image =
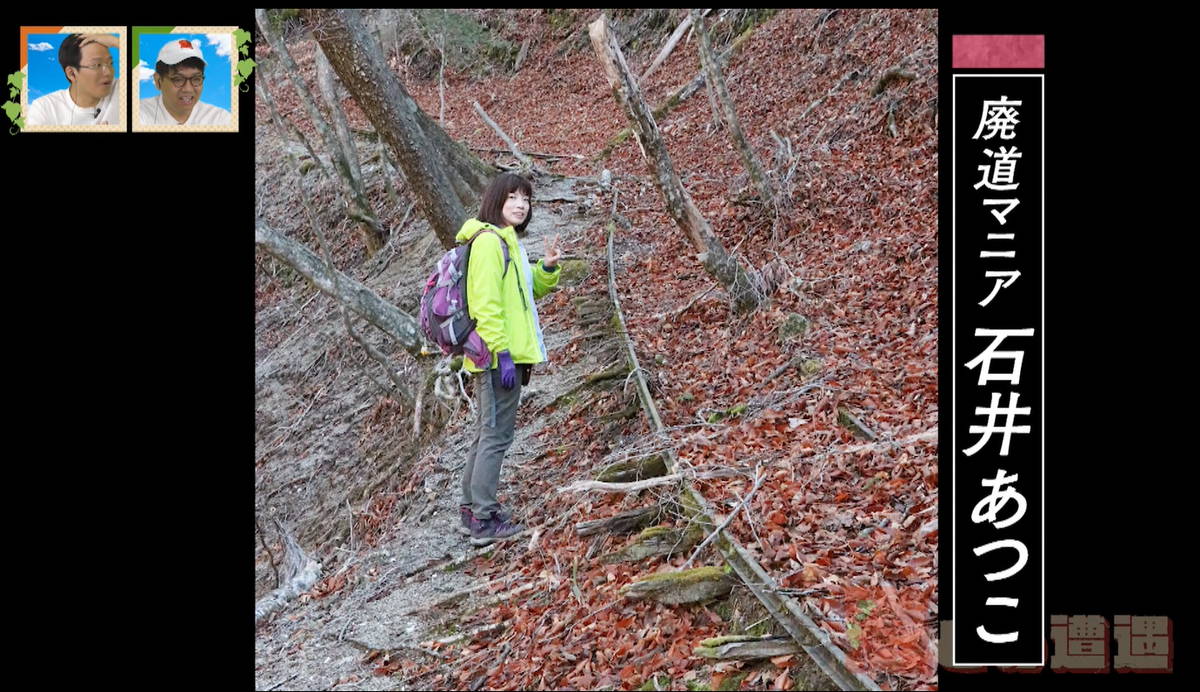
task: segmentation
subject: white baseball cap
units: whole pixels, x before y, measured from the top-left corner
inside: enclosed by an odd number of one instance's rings
[[[159,53],[157,60],[168,65],[174,65],[188,58],[197,58],[206,63],[200,49],[200,41],[191,39],[175,39],[164,44]]]

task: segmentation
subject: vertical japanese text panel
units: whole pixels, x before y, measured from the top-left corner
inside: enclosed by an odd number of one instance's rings
[[[1037,74],[956,74],[953,78],[953,394],[953,574],[954,662],[956,666],[1042,664],[1044,635],[1043,378],[1043,78]]]

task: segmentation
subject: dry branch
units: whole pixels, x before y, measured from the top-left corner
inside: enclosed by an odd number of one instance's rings
[[[677,90],[653,110],[653,116],[657,119],[663,118],[684,101],[700,89],[704,87],[707,82],[705,72],[701,69],[692,80]],[[624,142],[633,132],[632,128],[628,127],[619,131],[605,148],[593,157],[592,161],[599,161],[608,157],[616,146]],[[752,26],[739,35],[718,59],[719,65],[724,66],[750,35],[756,27]]]
[[[644,83],[649,77],[668,57],[693,21],[692,15],[688,14],[672,33],[663,49],[660,51],[651,64],[639,78],[639,83]],[[711,10],[705,10],[706,14]]]
[[[682,479],[683,475],[678,473],[668,475],[630,483],[610,483],[599,481],[578,481],[559,489],[558,493],[598,490],[608,492],[634,492],[649,488],[673,483]]]
[[[287,143],[288,139],[285,132],[290,131],[295,138],[303,145],[320,173],[327,178],[331,178],[329,172],[307,138],[290,119],[285,119],[279,112],[269,88],[270,79],[254,79],[257,93],[267,105],[281,142]]]
[[[756,478],[753,486],[747,495],[741,501],[737,507],[697,546],[691,555],[683,565],[679,568],[680,570],[687,569],[704,548],[722,531],[731,523],[733,519],[742,509],[746,507],[751,499],[758,489],[765,478],[765,475],[760,473],[757,467],[755,473]]]
[[[872,96],[876,96],[882,93],[892,83],[898,80],[910,81],[915,79],[917,75],[915,73],[903,70],[897,67],[887,70],[880,78],[872,91]]]
[[[728,636],[703,640],[694,651],[695,655],[707,658],[723,660],[750,660],[772,658],[786,655],[802,653],[801,647],[789,637],[782,636],[755,637],[751,636]]]
[[[255,236],[256,244],[276,258],[288,264],[308,279],[320,290],[334,297],[371,323],[398,341],[400,346],[415,356],[421,355],[428,344],[421,334],[416,320],[400,310],[358,281],[335,270],[336,278],[329,271],[322,260],[303,245],[275,231],[260,217],[256,221]]]
[[[528,152],[524,152],[525,156],[552,159],[572,158],[578,160],[584,160],[586,157],[580,154],[559,154]],[[490,153],[500,153],[511,152],[511,149],[504,149],[481,147],[470,147],[471,151],[476,151]]]
[[[473,101],[473,106],[475,110],[489,127],[491,127],[508,147],[509,149],[527,170],[533,168],[533,162],[528,156],[522,153],[516,144],[495,121],[491,118],[477,101]]]
[[[307,555],[292,535],[277,519],[273,521],[283,541],[285,548],[283,585],[276,589],[255,604],[255,621],[260,622],[291,599],[308,590],[317,582],[321,569],[321,564]]]
[[[755,274],[746,270],[724,247],[693,202],[678,177],[656,122],[640,93],[614,35],[609,31],[607,17],[603,15],[589,26],[589,33],[596,53],[603,66],[614,96],[632,123],[635,135],[644,152],[647,166],[662,194],[668,211],[679,227],[691,240],[706,271],[723,285],[730,294],[736,312],[743,314],[755,309],[762,300],[760,281]]]

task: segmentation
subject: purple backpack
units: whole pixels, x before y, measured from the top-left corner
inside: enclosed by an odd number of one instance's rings
[[[479,230],[464,244],[447,251],[439,260],[434,271],[428,278],[421,299],[419,314],[420,327],[426,338],[439,346],[444,354],[467,356],[480,367],[489,367],[491,362],[491,351],[475,329],[476,321],[469,316],[466,279],[471,244],[480,233],[496,233],[490,229],[484,228]],[[507,244],[501,237],[500,242],[504,258],[504,269],[502,275],[506,274],[509,264],[509,254]]]

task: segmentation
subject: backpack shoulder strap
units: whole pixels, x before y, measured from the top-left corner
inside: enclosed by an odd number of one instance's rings
[[[483,233],[491,233],[497,236],[501,248],[504,261],[504,267],[502,273],[502,279],[506,274],[510,259],[507,244],[501,236],[492,229],[486,227],[480,229],[465,242],[468,248],[478,236]]]

